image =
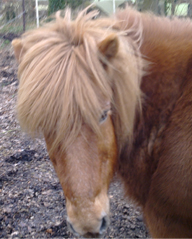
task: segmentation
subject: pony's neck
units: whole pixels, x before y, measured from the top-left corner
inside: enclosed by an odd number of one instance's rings
[[[161,150],[160,147],[163,141],[163,135],[172,113],[177,102],[183,93],[185,88],[190,87],[190,76],[187,77],[187,72],[191,69],[192,61],[192,23],[187,20],[181,20],[177,19],[171,20],[166,18],[154,17],[156,16],[141,13],[128,9],[118,16],[119,19],[125,20],[123,25],[121,26],[128,29],[133,26],[134,23],[139,21],[134,19],[140,19],[143,26],[143,31],[142,44],[140,49],[143,57],[149,61],[149,65],[148,74],[142,78],[141,89],[144,94],[142,108],[142,114],[136,117],[135,126],[133,136],[133,143],[130,152],[128,147],[123,148],[119,162],[120,173],[124,176],[124,168],[128,167],[127,165],[133,165],[134,171],[131,168],[127,169],[136,180],[139,185],[133,185],[134,188],[138,188],[138,195],[133,195],[140,203],[144,205],[147,193],[149,189],[150,181],[157,165],[157,160]],[[126,182],[130,180],[126,175],[127,179],[125,178]],[[141,183],[145,177],[145,182]]]
[[[185,76],[188,68],[192,53],[192,22],[189,20],[174,18],[176,19],[171,20],[165,17],[158,17],[149,13],[141,13],[129,8],[121,12],[117,13],[117,18],[122,21],[121,27],[125,30],[142,26],[143,31],[140,50],[142,55],[149,63],[147,75],[143,77],[141,84],[141,88],[144,95],[144,100],[145,112],[143,112],[143,121],[146,128],[156,126],[161,128],[161,120],[164,114],[168,117],[166,110],[170,112],[175,102],[181,93],[181,88],[184,82]],[[150,129],[148,129],[145,135],[145,137],[149,137],[150,133]]]
[[[127,29],[139,27],[142,25],[143,31],[140,50],[142,55],[149,63],[147,75],[142,78],[141,89],[144,94],[142,120],[139,116],[136,121],[134,136],[135,138],[140,137],[140,143],[143,144],[143,141],[149,141],[152,129],[155,129],[157,133],[164,125],[164,123],[170,115],[176,101],[182,92],[181,89],[184,83],[185,76],[188,68],[192,53],[192,22],[189,20],[182,20],[176,18],[172,20],[164,17],[157,17],[151,14],[141,13],[128,8],[117,14],[117,18],[122,21],[121,27],[125,30]]]
[[[121,11],[116,14],[117,19],[121,21],[120,28],[123,30],[127,30],[131,28],[136,29],[142,27],[143,29],[142,39],[141,52],[149,61],[154,62],[158,54],[163,56],[163,60],[165,60],[165,55],[163,50],[168,49],[170,54],[174,54],[175,51],[182,51],[186,52],[186,44],[190,44],[192,37],[192,23],[190,20],[174,18],[172,20],[166,17],[158,17],[150,13],[142,13],[130,8],[128,8],[122,11]],[[183,58],[186,58],[186,55],[184,53]]]

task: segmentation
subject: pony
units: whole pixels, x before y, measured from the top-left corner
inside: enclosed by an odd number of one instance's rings
[[[54,21],[38,29],[31,30],[12,42],[16,58],[19,65],[18,72],[19,84],[17,106],[18,118],[22,128],[33,137],[37,137],[42,134],[45,139],[48,152],[63,189],[66,198],[67,218],[69,229],[76,235],[90,236],[97,237],[104,232],[109,224],[109,210],[108,188],[115,172],[120,176],[124,185],[126,195],[142,208],[146,224],[152,237],[157,238],[192,237],[192,115],[192,25],[191,21],[174,18],[158,17],[150,13],[141,13],[129,8],[117,12],[114,16],[105,18],[97,18],[98,12],[85,10],[79,12],[75,18],[68,8],[63,18],[58,11]]]

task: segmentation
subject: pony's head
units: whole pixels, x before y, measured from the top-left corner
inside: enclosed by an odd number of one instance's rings
[[[69,228],[75,233],[82,235],[89,233],[102,233],[107,227],[109,220],[109,200],[107,194],[110,182],[113,176],[119,153],[124,143],[131,140],[136,108],[140,102],[141,59],[139,53],[137,42],[138,38],[134,35],[132,30],[126,32],[120,31],[118,21],[114,19],[95,19],[97,12],[86,13],[86,11],[80,12],[75,20],[71,20],[71,10],[66,10],[65,17],[61,18],[59,14],[56,15],[56,21],[42,28],[30,31],[18,39],[13,41],[15,55],[19,63],[19,86],[17,108],[18,118],[23,129],[33,136],[42,131],[47,144],[47,148],[65,194]],[[134,37],[128,37],[129,33]]]

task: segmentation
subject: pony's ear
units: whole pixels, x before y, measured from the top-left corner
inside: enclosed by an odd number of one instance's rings
[[[115,57],[118,51],[119,47],[119,42],[118,38],[116,34],[111,34],[108,36],[98,44],[98,47],[101,54],[109,60],[111,58]]]
[[[21,59],[23,54],[23,46],[21,40],[16,38],[16,40],[15,38],[12,42],[12,44],[14,51],[15,57],[18,62],[20,62]]]

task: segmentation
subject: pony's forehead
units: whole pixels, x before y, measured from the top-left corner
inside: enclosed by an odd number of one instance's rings
[[[97,38],[101,39],[106,37],[105,36],[109,33],[107,32],[116,31],[118,32],[120,30],[119,26],[119,22],[117,19],[113,18],[98,18],[99,12],[99,11],[94,10],[87,13],[88,8],[84,10],[79,12],[76,16],[77,17],[72,17],[73,14],[72,14],[70,9],[66,9],[64,17],[60,16],[60,15],[59,11],[56,15],[55,28],[60,31],[66,34],[66,33],[72,36],[73,40],[78,36],[80,41],[82,36],[83,38],[85,34],[87,36],[89,35],[93,36],[95,39]]]

